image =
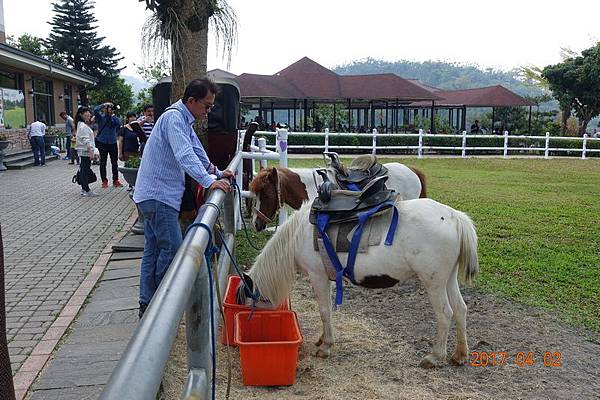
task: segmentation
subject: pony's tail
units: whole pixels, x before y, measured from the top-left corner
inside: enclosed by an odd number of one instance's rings
[[[479,268],[477,248],[478,240],[474,225],[471,219],[464,213],[457,211],[457,227],[460,243],[460,250],[458,259],[459,269],[459,276],[465,283],[470,284],[479,272]]]
[[[417,176],[420,181],[421,185],[421,190],[419,196],[419,198],[427,198],[427,186],[426,177],[424,173],[418,169],[413,167],[409,167]]]

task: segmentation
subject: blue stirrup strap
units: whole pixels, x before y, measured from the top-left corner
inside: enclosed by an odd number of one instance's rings
[[[354,278],[354,267],[360,241],[366,221],[374,214],[384,209],[393,207],[393,216],[386,236],[385,243],[386,246],[392,245],[399,217],[394,201],[387,201],[372,208],[358,214],[358,226],[353,234],[348,257],[347,266],[343,267],[326,232],[329,225],[330,215],[326,213],[317,213],[317,227],[327,253],[336,271],[336,289],[335,306],[341,305],[343,301],[343,277],[346,276],[353,284],[357,284]]]

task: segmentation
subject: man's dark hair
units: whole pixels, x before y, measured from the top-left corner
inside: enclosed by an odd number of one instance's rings
[[[144,112],[146,112],[148,109],[153,108],[155,107],[151,104],[146,104],[145,106],[144,104],[143,111]]]
[[[65,116],[69,114],[65,111],[61,111],[59,115],[62,117],[64,114]]]
[[[191,97],[198,100],[204,98],[209,92],[216,95],[219,91],[219,87],[211,80],[207,78],[197,79],[193,80],[189,83],[185,89],[182,99],[184,103]]]
[[[135,117],[133,118],[137,117],[136,113],[134,112],[129,111],[131,112],[127,112],[126,117],[128,120],[131,117]]]

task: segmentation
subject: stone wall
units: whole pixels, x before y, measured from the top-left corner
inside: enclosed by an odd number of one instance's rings
[[[27,129],[0,129],[0,133],[8,135],[8,140],[11,142],[6,150],[17,150],[30,149],[31,147],[29,142],[27,138]]]

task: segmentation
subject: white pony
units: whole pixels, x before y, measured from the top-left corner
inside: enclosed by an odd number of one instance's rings
[[[432,352],[422,360],[421,367],[436,367],[446,359],[446,347],[449,328],[452,318],[457,324],[457,346],[451,360],[458,365],[466,364],[468,355],[466,324],[467,308],[459,291],[458,276],[469,282],[478,274],[477,237],[473,223],[466,214],[430,199],[416,199],[395,202],[399,213],[399,220],[393,242],[389,247],[383,241],[377,246],[369,247],[367,252],[357,254],[354,272],[354,278],[358,285],[373,288],[390,287],[415,275],[420,279],[427,291],[437,319],[437,333]],[[327,357],[335,341],[331,321],[331,307],[330,280],[320,255],[313,247],[313,225],[309,224],[310,204],[306,202],[284,225],[280,226],[259,255],[248,275],[264,300],[278,305],[288,297],[296,277],[296,269],[307,274],[316,296],[323,325],[322,334],[317,343],[317,356]],[[338,253],[342,266],[347,264],[347,253]],[[244,290],[241,286],[237,294],[245,300]]]
[[[262,231],[273,219],[279,208],[285,205],[297,210],[304,201],[314,199],[317,194],[317,186],[322,180],[315,181],[313,174],[314,169],[304,168],[290,169],[283,167],[272,167],[260,171],[252,181],[249,190],[255,194],[255,205],[252,211],[252,223],[257,231]],[[383,164],[388,170],[388,179],[385,183],[387,187],[396,191],[403,200],[427,197],[425,176],[421,171],[396,162]],[[330,180],[335,182],[334,173],[328,168],[328,175]]]

